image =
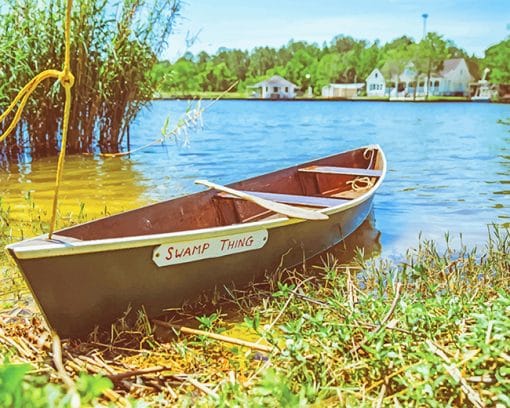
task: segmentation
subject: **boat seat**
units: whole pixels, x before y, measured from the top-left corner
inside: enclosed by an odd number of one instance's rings
[[[283,194],[264,192],[242,191],[248,194],[268,200],[280,203],[306,206],[324,208],[337,206],[349,200],[335,198],[308,196]],[[219,197],[225,198],[238,199],[239,197],[226,193],[221,192],[216,195]]]
[[[310,173],[332,174],[341,175],[364,176],[373,177],[379,177],[383,174],[381,170],[368,169],[358,168],[336,167],[330,166],[311,166],[307,167],[298,169],[299,172]]]

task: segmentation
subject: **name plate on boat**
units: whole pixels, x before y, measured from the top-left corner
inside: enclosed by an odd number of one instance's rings
[[[190,262],[211,258],[226,256],[262,248],[266,243],[268,238],[268,234],[267,230],[259,230],[257,231],[216,237],[205,239],[201,239],[160,245],[153,251],[153,260],[156,265],[160,267]]]

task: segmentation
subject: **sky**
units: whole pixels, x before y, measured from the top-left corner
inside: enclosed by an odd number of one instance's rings
[[[320,45],[341,34],[371,41],[380,40],[383,44],[404,34],[420,41],[423,33],[423,13],[428,14],[426,25],[428,31],[434,31],[453,41],[470,54],[482,57],[486,48],[507,38],[510,34],[510,0],[316,0],[247,0],[183,0],[181,16],[170,39],[168,48],[162,55],[163,59],[175,60],[187,51],[197,54],[200,50],[213,54],[221,47],[250,50],[258,46],[280,47],[291,40],[313,42]]]

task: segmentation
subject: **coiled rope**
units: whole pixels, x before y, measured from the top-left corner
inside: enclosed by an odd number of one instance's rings
[[[20,120],[23,110],[27,103],[30,96],[41,82],[47,79],[52,78],[59,80],[65,91],[65,99],[63,119],[61,148],[58,160],[51,220],[48,238],[51,239],[55,228],[58,202],[58,195],[62,178],[65,159],[69,119],[71,106],[71,89],[74,83],[74,76],[70,70],[70,31],[72,0],[67,0],[65,24],[65,50],[64,65],[62,71],[52,69],[43,71],[37,75],[22,88],[4,113],[0,117],[0,123],[4,121],[9,114],[14,111],[19,102],[19,105],[12,121],[5,131],[0,136],[0,142],[4,141],[12,132]]]
[[[374,184],[374,182],[371,178],[366,176],[364,177],[359,177],[359,176],[354,179],[350,181],[347,181],[346,184],[351,185],[351,189],[354,191],[364,191],[368,190],[372,188]]]
[[[362,177],[358,176],[354,179],[346,182],[346,184],[351,185],[351,189],[354,191],[365,191],[369,190],[374,186],[375,182],[373,178],[366,176]],[[363,157],[367,160],[370,160],[367,169],[372,169],[373,163],[375,156],[376,150],[372,147],[367,147],[363,153]]]

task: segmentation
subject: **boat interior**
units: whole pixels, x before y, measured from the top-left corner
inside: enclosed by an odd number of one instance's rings
[[[311,209],[318,209],[336,207],[369,192],[383,174],[385,164],[383,153],[376,147],[365,147],[353,150],[228,185],[229,187],[268,200],[293,206]],[[139,236],[226,226],[282,217],[283,216],[232,194],[213,190],[201,192],[162,202],[82,224],[59,231],[54,235],[55,239],[71,242],[77,240],[91,240]]]

